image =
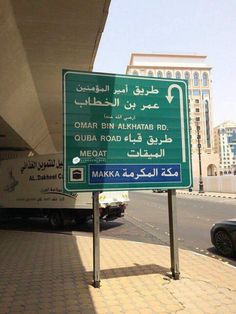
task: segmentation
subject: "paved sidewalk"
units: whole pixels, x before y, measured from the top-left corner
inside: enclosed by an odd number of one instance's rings
[[[223,263],[217,260],[188,251],[180,250],[180,260],[181,280],[177,281],[172,280],[166,275],[170,268],[169,248],[164,246],[120,240],[106,239],[101,238],[101,289],[94,289],[92,285],[92,237],[68,235],[61,233],[46,233],[0,230],[0,313],[133,313],[212,313],[236,313],[236,268]]]

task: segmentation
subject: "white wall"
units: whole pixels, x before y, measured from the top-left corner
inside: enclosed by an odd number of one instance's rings
[[[203,177],[204,189],[204,191],[209,192],[217,192],[232,193],[236,193],[236,176],[230,175],[228,176],[213,176]],[[199,188],[199,178],[193,178],[193,184],[194,182],[193,190],[198,190]]]

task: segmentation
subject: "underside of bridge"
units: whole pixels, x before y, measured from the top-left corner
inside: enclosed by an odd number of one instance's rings
[[[68,69],[92,71],[94,61],[100,40],[107,18],[110,0],[42,0],[38,1],[26,0],[1,0],[0,5],[0,40],[1,44],[0,55],[0,72],[1,76],[0,93],[0,156],[3,160],[7,155],[19,152],[24,155],[28,155],[30,151],[40,154],[52,153],[62,150],[62,69]]]

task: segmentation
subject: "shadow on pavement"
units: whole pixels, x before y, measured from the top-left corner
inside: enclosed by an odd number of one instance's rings
[[[83,255],[79,249],[77,237],[70,237],[63,235],[38,232],[30,232],[7,230],[0,230],[0,279],[0,292],[1,290],[0,305],[0,313],[66,313],[70,312],[89,313],[96,313],[96,311],[91,293],[91,267],[88,269],[88,263],[83,260],[84,252],[87,248],[83,248]]]
[[[127,277],[143,275],[156,274],[166,275],[170,270],[169,268],[166,268],[159,265],[153,264],[143,265],[135,264],[135,266],[129,267],[124,267],[116,268],[101,270],[100,275],[101,273],[101,279],[110,279],[114,278]],[[92,272],[88,273],[90,277],[93,275]]]
[[[236,257],[230,257],[232,258],[227,257],[227,258],[223,256],[219,255],[220,254],[216,251],[215,247],[211,247],[206,250],[211,254],[210,256],[215,258],[219,260],[219,259],[234,266],[236,266]]]
[[[78,225],[74,224],[68,225],[60,229],[53,230],[49,224],[48,220],[43,218],[33,218],[26,221],[24,221],[20,219],[15,219],[3,222],[0,222],[0,229],[9,230],[17,230],[33,232],[59,233],[71,235],[73,231],[74,232],[92,233],[93,231],[93,224],[91,220],[86,223]],[[124,222],[111,221],[103,222],[103,220],[100,224],[100,232],[104,231],[122,226]]]
[[[100,230],[101,232],[104,231],[115,228],[122,226],[124,224],[123,222],[111,221],[106,221],[108,222],[102,221],[100,224]],[[76,226],[74,230],[78,231],[89,232],[93,232],[93,223],[92,221],[88,221],[88,222],[82,225]]]
[[[0,229],[0,236],[1,240],[0,245],[0,289],[1,293],[0,302],[0,313],[67,313],[71,312],[76,313],[97,313],[96,302],[94,298],[96,296],[100,298],[100,291],[94,291],[92,279],[93,279],[92,262],[92,241],[86,237],[77,237],[73,236],[69,237],[62,233],[31,232],[27,230],[8,230]],[[106,279],[154,274],[166,275],[169,269],[155,264],[140,265],[135,263],[134,266],[105,269],[101,269],[101,279]]]

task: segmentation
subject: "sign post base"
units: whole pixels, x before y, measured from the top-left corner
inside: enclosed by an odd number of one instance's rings
[[[171,264],[171,268],[172,278],[175,280],[179,280],[180,277],[179,266],[178,243],[177,230],[177,222],[176,201],[176,190],[168,190],[168,203],[169,219],[169,223],[170,243],[170,248]]]

